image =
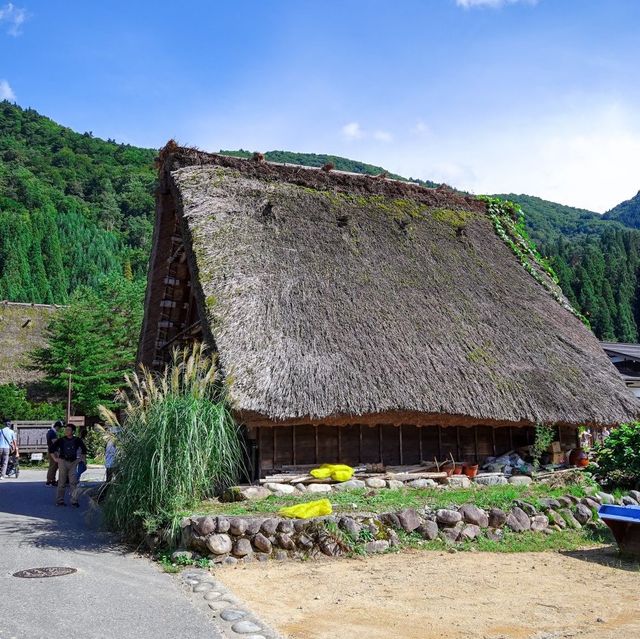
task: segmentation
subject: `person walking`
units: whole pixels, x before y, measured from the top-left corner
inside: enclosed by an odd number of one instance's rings
[[[46,439],[47,442],[49,465],[47,473],[46,485],[57,486],[56,475],[58,469],[58,465],[54,458],[53,451],[53,447],[59,436],[58,431],[64,426],[64,422],[61,420],[57,420],[50,428],[47,432]]]
[[[68,424],[65,428],[65,434],[54,443],[53,448],[53,452],[54,458],[58,465],[58,482],[56,496],[56,505],[61,506],[65,506],[65,493],[67,482],[70,484],[71,492],[71,504],[76,507],[79,507],[78,496],[78,484],[77,467],[80,461],[86,462],[87,449],[83,441],[74,435],[74,427]]]
[[[116,459],[117,448],[114,437],[117,433],[117,429],[111,429],[111,437],[106,444],[105,453],[106,482],[109,483],[113,480],[113,471]]]
[[[0,430],[0,480],[5,478],[10,455],[17,450],[16,437],[9,421],[3,418],[2,423],[2,427]]]

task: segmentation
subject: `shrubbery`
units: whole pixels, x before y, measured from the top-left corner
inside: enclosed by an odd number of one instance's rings
[[[109,488],[104,510],[106,519],[111,528],[137,538],[145,531],[151,533],[163,527],[172,535],[177,532],[180,513],[238,481],[243,465],[244,456],[240,435],[226,404],[213,361],[205,356],[203,346],[195,346],[192,351],[186,351],[176,356],[172,367],[166,369],[163,375],[155,376],[144,369],[141,376],[134,375],[128,382],[129,387],[125,398],[124,421],[121,427],[109,409],[101,409],[107,425],[120,428],[116,437],[117,453],[114,484]]]
[[[594,446],[597,465],[593,468],[594,474],[598,480],[612,484],[627,487],[635,486],[640,483],[640,421],[622,425],[612,431],[610,435],[603,442]]]

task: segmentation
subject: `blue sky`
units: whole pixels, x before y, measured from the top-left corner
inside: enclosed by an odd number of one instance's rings
[[[382,165],[404,175],[442,181],[476,192],[523,192],[602,212],[640,190],[640,46],[640,0],[269,0],[164,2],[16,0],[10,4],[0,0],[0,95],[34,108],[66,126],[138,145],[160,147],[169,137],[213,151],[221,148],[278,149],[337,154]]]

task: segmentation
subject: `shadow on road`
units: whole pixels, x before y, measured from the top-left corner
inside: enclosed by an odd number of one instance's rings
[[[21,475],[20,480],[3,480],[0,484],[0,515],[0,535],[15,535],[20,537],[20,544],[28,544],[42,548],[52,548],[69,551],[91,551],[114,552],[123,554],[131,550],[118,542],[114,535],[108,533],[101,529],[101,517],[99,509],[85,496],[80,497],[81,508],[77,509],[70,506],[60,507],[55,505],[55,489],[36,479],[24,481]],[[91,485],[83,482],[83,488]]]
[[[561,551],[560,554],[576,559],[590,563],[594,563],[613,568],[633,572],[640,572],[640,560],[636,558],[631,557],[620,554],[616,545],[573,551]]]

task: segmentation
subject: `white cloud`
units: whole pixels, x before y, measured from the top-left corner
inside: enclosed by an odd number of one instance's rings
[[[384,142],[391,142],[393,138],[391,134],[389,132],[382,130],[377,130],[373,132],[372,137],[376,140]]]
[[[22,27],[28,16],[26,9],[17,6],[10,2],[0,7],[0,23],[6,23],[7,29],[7,33],[15,37],[19,36],[22,32]]]
[[[436,132],[424,137],[416,136],[401,138],[381,151],[379,146],[365,146],[356,157],[404,176],[443,182],[474,193],[523,193],[560,203],[603,213],[636,194],[640,188],[640,175],[637,170],[640,153],[640,116],[632,105],[592,97],[592,106],[585,108],[585,97],[577,95],[561,101],[556,112],[549,109],[546,113],[501,115],[492,119],[477,119],[461,125],[460,121],[447,125],[440,123]],[[350,149],[345,148],[341,153],[348,154]]]
[[[467,9],[480,7],[481,8],[499,8],[508,5],[519,4],[536,5],[539,0],[455,0],[457,6]]]
[[[411,130],[411,133],[418,135],[428,135],[432,132],[430,128],[423,120],[418,120],[415,125]]]
[[[12,88],[6,80],[0,80],[0,100],[5,100],[14,101],[16,100],[16,96]]]
[[[352,140],[359,139],[364,137],[364,133],[361,128],[358,122],[352,122],[347,124],[342,127],[342,132],[344,136],[348,139]]]
[[[358,122],[354,121],[346,124],[341,128],[341,132],[344,138],[351,141],[355,140],[372,139],[381,142],[391,142],[393,138],[392,134],[385,130],[379,129],[372,131],[364,130]]]

